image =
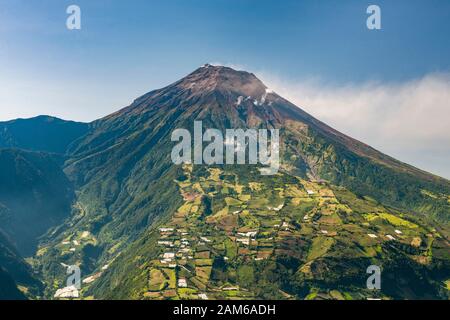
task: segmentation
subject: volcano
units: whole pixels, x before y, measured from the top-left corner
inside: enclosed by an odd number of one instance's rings
[[[356,193],[369,196],[390,205],[430,215],[447,220],[445,207],[446,199],[442,201],[444,208],[440,208],[434,199],[424,194],[424,189],[437,194],[448,192],[450,185],[449,181],[396,160],[372,148],[333,129],[270,90],[253,74],[221,66],[213,66],[207,64],[180,80],[164,88],[150,92],[137,99],[129,106],[92,124],[93,130],[70,150],[71,156],[65,169],[79,186],[88,187],[94,181],[111,181],[112,185],[123,186],[132,170],[137,175],[152,172],[162,172],[162,167],[169,163],[170,151],[163,152],[174,145],[170,143],[170,135],[176,128],[187,128],[193,130],[194,121],[202,121],[205,128],[216,128],[223,131],[230,128],[279,128],[282,132],[284,158],[282,164],[286,170],[294,170],[297,174],[317,180],[323,180],[346,187]],[[116,198],[124,190],[119,187],[111,196]],[[111,193],[111,184],[107,188],[107,193]]]
[[[71,142],[65,152],[64,171],[77,193],[71,217],[42,239],[38,259],[46,284],[48,297],[53,295],[54,288],[65,276],[63,265],[79,264],[87,278],[84,296],[102,299],[193,299],[204,298],[307,299],[320,298],[341,299],[377,297],[384,298],[447,298],[448,292],[441,289],[449,275],[448,237],[450,181],[401,162],[331,128],[268,88],[252,73],[207,64],[171,85],[148,93],[138,98],[129,106],[90,124],[86,134]],[[280,170],[273,176],[259,175],[257,165],[220,165],[174,164],[170,156],[175,143],[170,140],[175,129],[186,129],[193,134],[195,121],[202,121],[203,129],[278,129],[280,133]],[[382,267],[385,286],[375,293],[366,287],[367,269],[371,264]]]

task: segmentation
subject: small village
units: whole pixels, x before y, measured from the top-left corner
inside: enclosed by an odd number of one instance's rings
[[[307,276],[312,277],[311,265],[316,259],[334,253],[334,247],[343,243],[357,243],[366,250],[359,255],[367,257],[376,257],[384,245],[394,246],[406,252],[419,262],[426,264],[429,260],[430,245],[434,237],[439,236],[432,230],[424,230],[421,226],[390,213],[386,209],[366,200],[360,200],[357,213],[346,204],[346,198],[355,196],[344,190],[333,190],[325,182],[300,179],[285,181],[284,176],[276,186],[270,188],[261,181],[240,182],[234,174],[227,174],[219,168],[209,168],[207,177],[196,177],[191,166],[185,164],[184,169],[187,178],[182,181],[176,181],[184,202],[169,219],[154,230],[156,255],[151,257],[146,266],[148,283],[142,299],[252,299],[257,297],[251,287],[255,278],[256,267],[260,264],[287,255],[306,262],[299,270]],[[89,231],[81,231],[76,234],[69,236],[56,247],[66,257],[75,257],[84,246],[97,244],[95,238]],[[82,284],[85,290],[108,270],[109,265],[105,264],[97,271],[89,275],[83,275]],[[59,287],[54,298],[80,298],[81,292],[73,287]],[[324,294],[315,289],[308,297],[312,299],[320,297],[343,298],[351,295],[348,293],[341,293],[335,290]],[[280,297],[288,299],[292,298],[289,294],[280,290]],[[62,262],[62,267],[69,267]]]
[[[301,180],[268,190],[264,184],[250,181],[247,185],[233,184],[224,179],[221,169],[209,169],[209,177],[194,182],[190,175],[192,167],[186,166],[185,170],[190,178],[178,182],[184,203],[173,216],[170,221],[159,228],[157,245],[159,249],[159,256],[151,261],[149,271],[149,287],[143,298],[150,299],[203,299],[254,298],[253,291],[242,284],[247,281],[223,282],[214,270],[224,264],[232,266],[237,265],[238,279],[253,279],[253,265],[280,255],[297,253],[298,257],[307,261],[301,271],[305,273],[311,272],[308,266],[316,259],[327,254],[342,237],[350,236],[369,248],[362,254],[366,256],[376,256],[382,245],[391,242],[398,242],[417,249],[416,253],[423,254],[422,258],[417,258],[425,263],[427,248],[418,234],[425,232],[418,225],[385,212],[383,208],[377,208],[378,211],[356,216],[350,208],[338,200],[332,190],[323,183]],[[205,215],[204,197],[220,198],[220,205],[218,210]],[[280,292],[286,298],[290,297],[284,292]]]

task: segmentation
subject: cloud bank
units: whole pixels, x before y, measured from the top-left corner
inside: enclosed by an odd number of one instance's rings
[[[450,178],[450,73],[439,73],[429,74],[421,78],[399,83],[390,83],[370,82],[357,84],[331,85],[316,79],[293,83],[263,72],[258,75],[266,85],[317,118],[342,132],[366,143],[400,160],[446,178]]]

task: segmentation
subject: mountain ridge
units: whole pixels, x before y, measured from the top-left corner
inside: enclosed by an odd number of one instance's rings
[[[0,122],[0,148],[16,148],[33,151],[38,151],[61,154],[64,155],[70,143],[79,138],[87,132],[89,128],[89,124],[85,123],[63,120],[55,117],[44,115],[28,118],[21,118],[4,122]]]

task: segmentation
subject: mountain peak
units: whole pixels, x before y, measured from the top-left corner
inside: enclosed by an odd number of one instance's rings
[[[204,92],[219,91],[223,93],[240,95],[246,97],[251,97],[260,98],[265,94],[267,87],[252,73],[236,70],[230,67],[217,65],[205,64],[181,80],[178,84],[187,89]]]

